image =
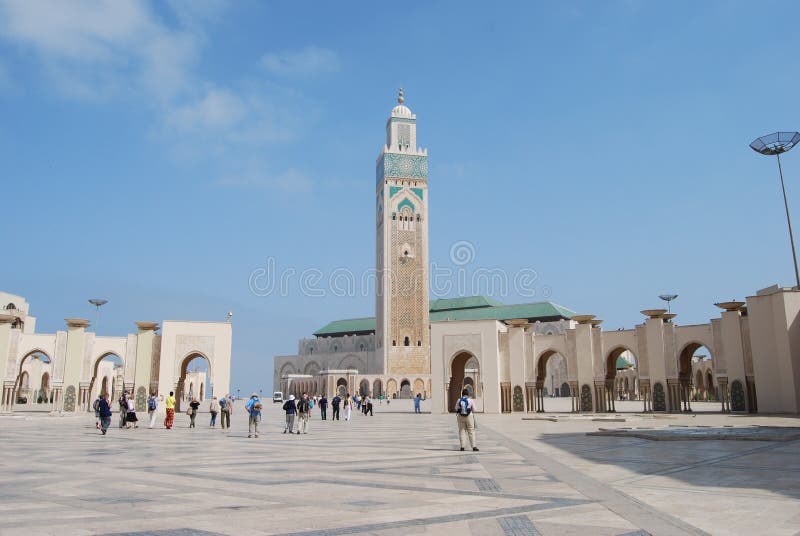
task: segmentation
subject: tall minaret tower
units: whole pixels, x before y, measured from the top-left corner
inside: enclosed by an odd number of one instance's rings
[[[394,375],[430,375],[428,248],[428,224],[427,151],[416,146],[416,117],[404,103],[403,91],[401,87],[397,105],[393,109],[386,125],[386,143],[377,159],[376,212],[376,257],[377,279],[376,289],[377,347],[378,360],[383,358],[383,373]]]

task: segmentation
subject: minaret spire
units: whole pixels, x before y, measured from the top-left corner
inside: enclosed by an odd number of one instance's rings
[[[399,88],[399,93],[397,101],[399,104],[403,104],[404,102],[404,91],[402,87]]]

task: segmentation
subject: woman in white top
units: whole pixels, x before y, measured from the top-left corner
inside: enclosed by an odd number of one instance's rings
[[[126,424],[126,428],[129,428],[132,423],[134,428],[138,428],[138,419],[136,415],[135,405],[135,401],[133,397],[132,397],[127,400],[127,409]]]

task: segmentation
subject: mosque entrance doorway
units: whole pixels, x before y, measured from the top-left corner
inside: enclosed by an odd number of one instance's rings
[[[347,380],[344,378],[339,378],[337,381],[337,390],[336,388],[337,393],[340,398],[344,398],[346,396],[347,392]]]
[[[97,358],[94,364],[92,378],[90,382],[89,391],[90,396],[85,409],[87,410],[91,409],[91,404],[100,396],[106,393],[109,393],[109,399],[112,404],[119,398],[122,392],[124,369],[124,364],[122,360],[118,355],[111,353],[107,353]]]
[[[403,399],[409,399],[413,398],[413,395],[411,386],[411,382],[407,379],[402,379],[400,386],[400,392],[398,398]]]
[[[467,389],[473,398],[478,399],[481,395],[479,388],[480,384],[479,379],[479,361],[472,353],[466,352],[462,352],[455,355],[451,361],[450,366],[450,379],[447,392],[447,412],[455,412],[455,407],[461,395],[463,389]]]
[[[181,364],[181,373],[175,390],[176,405],[175,410],[177,414],[186,410],[193,397],[196,398],[198,402],[202,402],[201,397],[213,396],[213,381],[210,375],[210,364],[207,358],[203,355],[199,353],[188,354]],[[200,388],[205,385],[209,386],[206,388]]]
[[[539,357],[536,369],[536,381],[533,389],[526,388],[529,399],[533,394],[534,401],[528,400],[526,407],[529,412],[532,408],[535,412],[555,411],[565,411],[567,407],[565,400],[553,400],[568,397],[573,399],[570,403],[571,411],[576,411],[574,396],[569,387],[567,365],[566,359],[558,352],[551,350],[544,353]]]
[[[30,411],[51,411],[53,407],[53,394],[50,389],[50,380],[52,372],[52,361],[47,353],[36,350],[26,355],[21,361],[15,381],[12,401],[17,410]],[[38,389],[32,389],[32,378],[42,378]]]
[[[686,345],[680,352],[678,366],[678,384],[670,389],[670,410],[674,412],[718,412],[729,404],[732,410],[732,400],[728,401],[726,397],[725,389],[721,389],[714,383],[714,361],[710,349],[698,342],[694,342]],[[740,402],[738,411],[746,411],[748,407],[743,397]],[[723,404],[721,409],[719,403]]]
[[[642,411],[639,405],[631,405],[625,402],[630,401],[636,401],[640,400],[637,360],[635,354],[625,347],[616,347],[606,356],[606,368],[605,383],[601,386],[595,385],[595,391],[597,411],[606,412],[631,411],[631,412]],[[645,402],[645,412],[647,409],[647,402]]]

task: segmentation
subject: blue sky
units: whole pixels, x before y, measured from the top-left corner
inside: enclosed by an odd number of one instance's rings
[[[285,294],[254,295],[250,275],[273,259],[278,271],[318,269],[326,278],[339,267],[360,274],[374,265],[374,165],[384,139],[384,125],[400,85],[418,119],[418,143],[429,149],[431,262],[452,267],[451,245],[466,240],[476,255],[467,269],[534,270],[533,295],[494,295],[506,303],[549,300],[604,319],[606,328],[631,327],[642,320],[639,310],[660,305],[656,295],[675,291],[679,324],[701,323],[718,314],[713,302],[743,297],[774,283],[791,285],[793,277],[776,164],[746,147],[758,135],[800,128],[796,95],[800,74],[796,26],[800,5],[772,2],[504,2],[487,11],[486,2],[334,3],[256,2],[0,1],[0,172],[6,228],[0,272],[1,289],[28,297],[43,333],[64,328],[64,316],[94,317],[87,297],[105,297],[100,334],[121,335],[134,329],[133,321],[173,319],[222,320],[227,310],[234,310],[233,389],[272,389],[272,355],[295,353],[297,341],[332,319],[373,315],[374,303],[368,292],[323,298],[303,295],[296,280]],[[800,154],[797,150],[783,159],[790,203],[800,224]]]

